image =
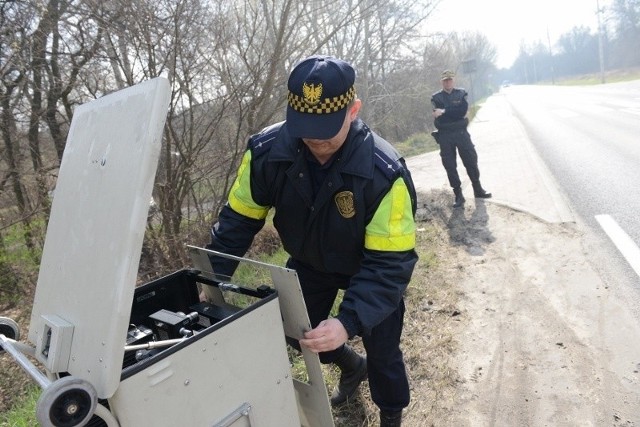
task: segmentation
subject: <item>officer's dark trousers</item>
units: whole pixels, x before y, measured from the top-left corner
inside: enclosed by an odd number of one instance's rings
[[[457,171],[456,150],[459,154],[463,164],[471,181],[475,182],[479,181],[478,157],[476,151],[469,134],[466,129],[459,129],[442,132],[438,132],[438,140],[442,162],[447,174],[449,182],[452,188],[457,188],[461,186],[461,181]]]
[[[401,299],[400,307],[378,325],[372,329],[370,334],[366,334],[361,338],[367,354],[368,379],[372,400],[383,411],[398,411],[408,406],[410,398],[409,385],[402,353],[400,349],[400,341],[403,325],[403,319],[405,308],[404,303]],[[302,291],[312,327],[316,327],[320,322],[328,318],[339,289],[346,289],[349,283],[350,277],[341,275],[320,273],[304,266],[294,260],[289,259],[286,267],[296,269],[300,282]],[[322,363],[331,363],[337,359],[343,350],[343,346],[335,350],[318,354]]]

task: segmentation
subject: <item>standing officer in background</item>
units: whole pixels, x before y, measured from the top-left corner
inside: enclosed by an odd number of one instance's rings
[[[360,383],[368,377],[372,399],[380,410],[380,425],[386,427],[401,426],[402,409],[409,405],[410,391],[400,344],[405,307],[403,297],[418,258],[415,249],[415,190],[404,161],[390,144],[372,131],[357,117],[362,104],[355,94],[355,71],[347,62],[328,56],[312,56],[297,64],[289,76],[286,121],[267,127],[250,139],[228,199],[211,231],[210,249],[242,257],[249,247],[255,234],[262,228],[270,208],[275,208],[273,223],[290,257],[286,266],[297,271],[312,327],[299,344],[319,354],[322,363],[335,363],[341,371],[339,383],[331,398],[332,405],[339,405],[353,398]],[[232,275],[238,263],[213,256],[212,265],[216,274]],[[356,335],[361,335],[367,358],[358,354],[345,343]],[[337,315],[329,318],[332,306],[340,289],[345,291]]]
[[[440,77],[443,89],[433,94],[431,100],[433,107],[434,124],[437,130],[431,133],[440,147],[440,155],[450,183],[455,195],[454,207],[462,207],[465,201],[461,188],[461,182],[457,170],[456,153],[457,149],[463,164],[472,183],[475,198],[490,198],[492,194],[487,192],[482,188],[479,178],[478,157],[467,129],[468,123],[467,113],[468,109],[467,92],[461,88],[454,88],[454,81],[455,73],[449,70],[445,70]]]

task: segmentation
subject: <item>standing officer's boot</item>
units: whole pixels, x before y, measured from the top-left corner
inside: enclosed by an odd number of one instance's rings
[[[345,345],[343,354],[334,362],[341,370],[341,374],[338,386],[331,395],[331,405],[336,406],[353,399],[358,387],[362,381],[366,379],[367,375],[367,367],[366,358],[359,355],[350,347]]]
[[[455,200],[453,206],[455,208],[463,206],[465,202],[465,199],[462,193],[461,187],[457,187],[453,189],[455,197]]]
[[[474,181],[476,182],[472,182],[472,184],[474,191],[474,196],[477,198],[491,198],[492,194],[490,193],[485,191],[482,187],[479,181]]]
[[[402,411],[394,412],[380,411],[380,427],[401,427]]]

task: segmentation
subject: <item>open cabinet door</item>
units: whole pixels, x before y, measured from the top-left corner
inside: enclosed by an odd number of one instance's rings
[[[159,77],[108,95],[77,107],[72,120],[55,190],[40,267],[28,338],[36,349],[36,358],[52,373],[67,372],[92,384],[101,399],[111,396],[117,388],[120,378],[127,330],[148,213],[161,145],[162,135],[170,99],[169,80]]]

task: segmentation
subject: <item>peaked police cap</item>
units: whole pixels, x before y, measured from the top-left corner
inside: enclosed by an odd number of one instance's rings
[[[292,137],[315,139],[330,139],[338,133],[344,122],[348,105],[355,97],[355,71],[351,65],[344,61],[330,56],[314,55],[303,60],[296,65],[289,76],[286,120],[289,133]]]
[[[445,80],[452,79],[455,77],[455,73],[453,71],[449,70],[444,70],[441,75],[441,80]]]

